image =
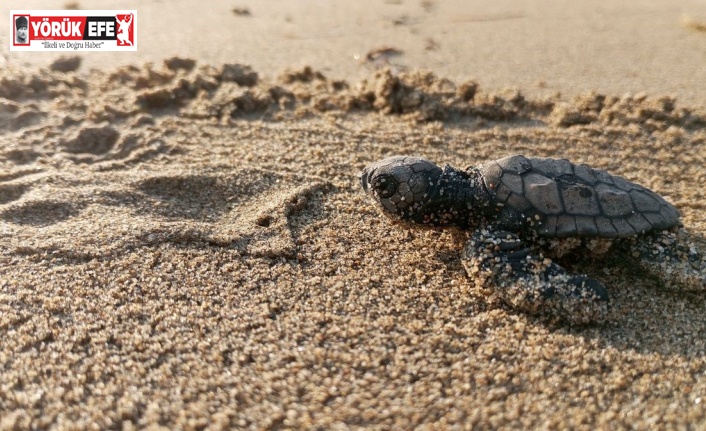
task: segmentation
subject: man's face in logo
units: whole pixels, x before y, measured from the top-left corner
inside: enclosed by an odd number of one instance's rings
[[[18,38],[22,39],[26,39],[28,34],[28,28],[26,27],[21,27],[16,29]]]

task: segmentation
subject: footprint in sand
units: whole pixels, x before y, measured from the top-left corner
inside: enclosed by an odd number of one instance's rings
[[[22,195],[26,192],[28,187],[22,184],[0,184],[0,205],[9,203],[14,201],[20,199]]]
[[[188,167],[181,166],[159,172],[136,170],[128,172],[95,172],[90,182],[68,173],[49,177],[43,175],[33,181],[21,184],[0,184],[0,216],[0,221],[13,225],[8,231],[13,235],[27,235],[20,243],[39,251],[49,248],[89,254],[97,247],[107,254],[134,247],[153,247],[164,243],[186,247],[218,246],[237,250],[242,254],[272,258],[289,258],[296,255],[298,236],[301,230],[323,215],[323,196],[332,190],[332,185],[323,179],[287,173],[280,173],[253,168],[220,166],[190,172]],[[38,237],[25,228],[45,227],[56,224],[56,234],[53,229]],[[80,223],[80,230],[70,223],[62,227],[59,222]],[[31,190],[43,196],[27,196]],[[62,198],[52,197],[60,189]]]
[[[173,148],[165,143],[163,139],[151,135],[147,132],[134,132],[122,133],[116,128],[110,125],[94,126],[82,126],[72,138],[59,140],[58,144],[59,150],[65,154],[67,158],[76,163],[94,165],[101,170],[108,170],[123,169],[128,165],[147,160],[161,154],[168,154]]]
[[[29,148],[19,149],[10,150],[6,152],[0,156],[18,165],[26,165],[32,163],[39,158],[41,154]]]
[[[16,131],[23,128],[27,128],[38,124],[46,118],[47,114],[41,111],[35,103],[28,103],[24,105],[14,102],[8,100],[0,101],[0,133],[11,132]]]
[[[79,214],[79,210],[78,205],[70,202],[52,201],[36,201],[34,202],[28,202],[6,210],[0,213],[0,218],[8,222],[21,225],[26,225],[38,227],[48,226],[68,219]]]
[[[121,134],[114,128],[110,126],[104,126],[102,127],[85,127],[81,129],[76,137],[67,141],[62,141],[60,145],[63,147],[64,151],[75,154],[84,153],[99,155],[107,153],[114,147]]]
[[[222,246],[231,246],[251,255],[273,257],[290,256],[296,251],[294,220],[300,217],[307,217],[322,194],[330,189],[330,184],[323,180],[254,169],[226,169],[227,174],[220,172],[210,172],[197,175],[179,175],[157,176],[142,180],[132,186],[143,196],[139,198],[132,197],[131,202],[137,206],[137,213],[153,220],[147,223],[153,227],[152,231],[168,239],[165,229],[181,242],[205,242]],[[181,234],[174,223],[180,223],[180,219],[190,227],[188,235]],[[193,221],[198,223],[198,229],[194,229]],[[154,215],[164,220],[159,222]],[[113,198],[121,199],[115,194]]]
[[[185,175],[183,176],[160,176],[149,178],[140,182],[136,185],[137,189],[154,200],[154,204],[142,209],[164,217],[175,218],[181,218],[206,221],[213,221],[222,215],[237,198],[239,194],[233,187],[232,183],[225,178],[206,175]]]
[[[24,196],[39,184],[45,177],[40,170],[34,169],[9,172],[5,175],[0,175],[0,205],[6,208],[0,212],[0,220],[19,225],[39,227],[52,225],[78,215],[83,204],[79,202],[71,202],[49,197],[35,197],[31,200],[21,201]],[[23,178],[22,182],[7,182],[17,180]]]

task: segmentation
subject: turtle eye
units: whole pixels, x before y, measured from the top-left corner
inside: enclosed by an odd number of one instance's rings
[[[384,174],[382,174],[373,179],[372,185],[375,192],[380,198],[388,198],[392,196],[397,192],[398,184],[392,176]]]

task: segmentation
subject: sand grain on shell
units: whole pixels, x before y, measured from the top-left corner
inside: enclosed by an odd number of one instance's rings
[[[578,264],[573,269],[591,273],[610,287],[613,321],[604,327],[572,328],[514,313],[485,293],[471,288],[458,257],[465,238],[461,232],[407,229],[391,225],[360,192],[357,174],[368,163],[393,154],[413,154],[460,167],[516,153],[569,158],[617,173],[666,195],[683,212],[685,225],[702,241],[705,234],[706,118],[703,109],[684,107],[673,99],[589,94],[574,100],[527,100],[521,93],[485,94],[477,83],[455,83],[421,72],[399,76],[383,70],[359,84],[333,80],[310,68],[286,72],[277,82],[263,82],[254,71],[241,65],[204,66],[170,58],[166,67],[128,67],[108,73],[79,74],[21,70],[0,72],[0,236],[0,332],[0,429],[60,427],[101,428],[159,425],[171,428],[379,427],[401,429],[418,425],[493,428],[665,428],[706,426],[706,304],[702,293],[666,292],[655,281],[620,265]]]

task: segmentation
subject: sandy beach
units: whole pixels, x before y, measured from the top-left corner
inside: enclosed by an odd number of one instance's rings
[[[139,47],[137,53],[10,53],[3,44],[0,90],[0,429],[702,429],[706,423],[706,291],[669,290],[622,260],[566,262],[569,270],[590,274],[609,287],[611,319],[604,325],[573,326],[516,312],[471,282],[459,260],[468,233],[450,229],[411,229],[391,224],[362,192],[358,176],[366,165],[394,154],[411,154],[462,168],[513,154],[565,158],[613,172],[658,192],[675,205],[701,250],[706,250],[706,86],[706,33],[699,28],[704,2],[601,2],[564,8],[547,0],[534,10],[515,0],[489,8],[460,2],[398,1],[324,4],[316,2],[219,2],[200,15],[198,3],[93,2],[82,0],[75,6],[86,9],[135,8],[139,15]],[[57,8],[38,0],[21,8]],[[208,34],[209,25],[225,30]]]

